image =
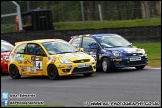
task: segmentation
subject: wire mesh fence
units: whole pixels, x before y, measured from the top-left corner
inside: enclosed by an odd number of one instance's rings
[[[121,20],[134,19],[152,17],[161,15],[161,2],[159,1],[43,1],[39,3],[36,1],[30,1],[30,9],[34,9],[38,7],[42,8],[51,9],[53,12],[53,20],[54,22],[67,21],[79,21],[83,20],[82,14],[83,15],[84,15],[86,21],[99,21],[101,16],[100,15],[101,12],[102,17],[103,20]],[[99,4],[101,7],[101,11],[99,9]],[[80,4],[83,3],[83,5]],[[83,11],[82,9],[83,6]]]
[[[6,2],[1,2],[1,32],[3,32],[3,28],[11,28],[15,29],[10,31],[15,31],[16,25],[15,21],[15,17],[16,15],[15,14],[17,13],[16,8],[16,6],[10,1]]]

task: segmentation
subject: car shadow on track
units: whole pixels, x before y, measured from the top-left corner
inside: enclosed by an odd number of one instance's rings
[[[88,77],[83,76],[85,75],[79,74],[81,75],[77,75],[65,76],[61,76],[57,79],[55,79],[55,81],[58,80],[70,80],[77,79],[88,78]],[[23,76],[19,79],[28,79],[32,80],[36,79],[40,79],[51,80],[47,77],[49,76]],[[93,76],[89,76],[89,78],[92,77],[95,75],[91,75]]]
[[[124,68],[120,69],[115,69],[110,72],[106,73],[101,71],[97,71],[93,74],[91,76],[87,77],[82,74],[74,75],[66,76],[62,76],[57,79],[58,80],[70,80],[77,79],[90,78],[97,77],[99,75],[111,75],[116,74],[129,73],[138,72],[142,72],[146,71],[146,69],[140,70],[138,70],[134,68]],[[37,80],[38,79],[49,80],[48,76],[22,76],[20,79],[24,80],[23,79]],[[10,76],[9,73],[4,73],[6,74],[0,75],[3,76]]]
[[[101,73],[112,74],[119,73],[123,73],[136,72],[146,71],[146,69],[143,69],[139,70],[135,68],[122,68],[118,69],[114,69],[110,72],[106,72],[98,71],[95,73]]]
[[[8,73],[1,73],[1,76],[7,76],[11,74]]]

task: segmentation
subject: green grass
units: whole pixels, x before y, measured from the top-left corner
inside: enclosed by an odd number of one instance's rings
[[[115,28],[128,27],[143,26],[154,26],[161,25],[161,17],[155,17],[153,18],[147,19],[143,19],[127,20],[111,21],[85,21],[85,23],[82,22],[84,21],[78,22],[58,22],[54,23],[55,30],[75,30],[79,29],[77,30],[84,29],[94,29],[109,28]]]
[[[143,18],[145,19],[126,20],[109,21],[85,21],[85,23],[82,22],[84,21],[74,22],[57,22],[53,23],[53,24],[55,28],[55,30],[72,30],[89,29],[93,29],[110,28],[116,28],[127,27],[144,26],[154,26],[161,25],[161,16],[156,16],[158,17],[154,17],[149,19]],[[15,24],[1,24],[1,32],[7,33],[8,32],[14,32],[16,31]]]
[[[4,33],[12,32],[16,32],[16,24],[1,24],[1,32],[6,32]]]
[[[147,42],[145,43],[133,43],[133,45],[141,48],[144,48],[146,53],[147,53],[148,57],[149,62],[148,60],[148,66],[161,66],[161,42]]]

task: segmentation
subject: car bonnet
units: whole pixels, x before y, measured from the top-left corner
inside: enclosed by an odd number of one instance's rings
[[[86,59],[90,59],[90,55],[87,54],[82,52],[76,52],[74,53],[70,53],[58,54],[59,58],[67,58],[72,61]]]

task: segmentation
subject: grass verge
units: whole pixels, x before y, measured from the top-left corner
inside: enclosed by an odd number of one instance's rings
[[[129,27],[146,26],[156,26],[161,25],[161,16],[156,16],[158,17],[152,17],[148,19],[146,18],[141,19],[127,20],[120,20],[110,21],[112,20],[106,21],[85,21],[85,23],[82,22],[84,21],[70,22],[57,22],[53,23],[55,30],[72,30],[89,29],[93,29],[110,28],[116,28]],[[7,33],[8,32],[15,32],[16,30],[16,24],[1,24],[1,32]]]
[[[82,21],[78,22],[55,22],[54,24],[55,30],[73,30],[88,29],[94,29],[109,28],[116,28],[129,27],[144,26],[154,26],[161,25],[161,17],[153,17],[155,18],[145,19],[140,19],[130,20],[126,20],[110,21],[86,21],[84,24]]]
[[[161,42],[147,42],[145,43],[133,43],[133,45],[141,48],[144,48],[146,53],[148,56],[148,66],[160,66],[161,68]]]

